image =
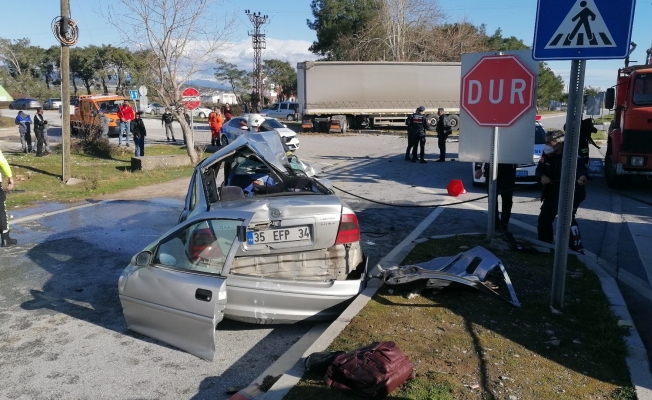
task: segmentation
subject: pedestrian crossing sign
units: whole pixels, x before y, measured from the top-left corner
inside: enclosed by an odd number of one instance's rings
[[[629,52],[633,19],[636,0],[538,0],[534,39],[533,56],[534,60],[569,60],[592,59],[615,59],[627,57]]]

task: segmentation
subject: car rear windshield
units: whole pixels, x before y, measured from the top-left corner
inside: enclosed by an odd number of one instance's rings
[[[546,143],[545,138],[546,133],[542,126],[538,125],[535,125],[535,144],[544,144]]]

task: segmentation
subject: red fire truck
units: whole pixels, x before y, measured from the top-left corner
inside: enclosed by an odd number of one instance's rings
[[[646,53],[646,59],[643,65],[629,66],[629,57],[625,63],[626,67],[618,70],[617,86],[607,89],[605,99],[606,108],[614,110],[614,118],[609,129],[608,146],[605,158],[605,176],[607,183],[611,188],[624,189],[628,187],[635,176],[645,176],[652,180],[652,46]]]

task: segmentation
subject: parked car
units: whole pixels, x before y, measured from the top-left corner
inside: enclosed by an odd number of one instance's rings
[[[286,119],[289,121],[292,121],[296,119],[298,107],[298,103],[294,102],[281,102],[279,103],[275,103],[270,107],[261,111],[261,113],[272,117]]]
[[[43,108],[47,110],[58,110],[62,103],[60,98],[48,98],[43,104]]]
[[[20,109],[18,110],[36,109],[42,107],[41,103],[37,100],[32,98],[19,98],[9,104],[9,109]]]
[[[249,132],[247,125],[249,113],[242,116],[233,118],[222,126],[221,130],[220,141],[221,145],[225,146],[232,142],[237,138],[244,134]],[[292,151],[299,149],[300,142],[296,133],[274,118],[270,117],[264,117],[265,121],[261,127],[266,130],[274,130],[280,134],[288,148]]]
[[[166,107],[163,105],[159,103],[149,103],[145,109],[143,111],[148,114],[153,115],[161,115],[165,113]]]
[[[244,135],[203,161],[196,167],[189,186],[183,211],[177,225],[132,258],[131,263],[120,275],[118,284],[119,296],[128,328],[211,361],[216,351],[214,332],[218,323],[224,318],[261,324],[332,320],[366,287],[367,258],[361,249],[358,219],[350,207],[316,177],[308,177],[290,165],[277,134],[273,132],[258,132]]]
[[[203,107],[199,107],[191,111],[191,115],[195,118],[208,118],[209,115],[213,110],[209,108]]]
[[[543,149],[545,145],[545,138],[546,132],[543,126],[537,121],[535,121],[535,138],[533,152],[533,162],[530,164],[521,164],[517,166],[516,175],[516,182],[522,184],[535,184],[539,183],[536,177],[536,167],[543,153]],[[486,185],[486,178],[484,175],[479,178],[475,178],[475,170],[480,168],[484,171],[485,163],[472,163],[472,169],[473,185],[476,186]]]

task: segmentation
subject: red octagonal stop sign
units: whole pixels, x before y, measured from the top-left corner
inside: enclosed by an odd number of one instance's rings
[[[535,75],[514,55],[483,56],[463,78],[462,83],[462,107],[476,122],[479,126],[506,127],[510,126],[531,108],[533,108],[536,79]]]
[[[200,106],[201,102],[200,101],[200,95],[196,88],[188,87],[182,93],[182,103],[184,104],[185,108],[189,110],[193,110]]]

